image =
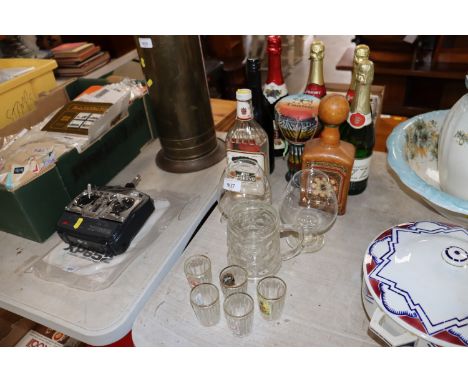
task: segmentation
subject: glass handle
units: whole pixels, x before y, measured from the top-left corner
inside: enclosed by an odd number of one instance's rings
[[[299,255],[303,247],[303,242],[304,238],[303,229],[297,225],[281,224],[280,229],[280,238],[282,233],[287,232],[294,232],[298,234],[297,244],[291,249],[281,253],[281,257],[283,261],[291,259]]]

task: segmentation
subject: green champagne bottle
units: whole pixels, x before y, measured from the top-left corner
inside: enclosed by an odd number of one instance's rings
[[[350,107],[350,111],[347,120],[341,127],[341,139],[354,145],[356,150],[348,195],[353,195],[360,194],[366,189],[368,180],[370,166],[375,140],[375,133],[370,104],[370,90],[374,75],[374,66],[372,61],[368,60],[363,60],[358,67],[356,79],[356,92]]]

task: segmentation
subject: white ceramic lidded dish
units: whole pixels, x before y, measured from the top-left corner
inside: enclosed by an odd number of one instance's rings
[[[461,199],[468,201],[468,165],[468,94],[466,94],[453,105],[448,114],[441,129],[438,145],[438,165],[440,176],[440,185],[442,190]],[[468,74],[465,81],[468,89]]]
[[[406,223],[391,228],[380,234],[369,246],[364,257],[362,294],[364,307],[370,318],[370,329],[392,346],[400,346],[410,344],[418,346],[468,346],[468,295],[466,287],[468,283],[468,230],[459,226],[436,222],[422,222]]]

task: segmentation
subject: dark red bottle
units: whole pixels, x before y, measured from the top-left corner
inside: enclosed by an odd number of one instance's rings
[[[274,156],[283,156],[286,146],[284,139],[282,136],[280,131],[276,125],[275,118],[274,107],[279,100],[288,95],[288,90],[282,74],[281,59],[281,53],[282,49],[281,44],[281,37],[277,35],[271,35],[267,37],[267,39],[268,70],[267,79],[263,89],[263,94],[268,102],[268,108],[269,116],[273,122],[274,134]]]

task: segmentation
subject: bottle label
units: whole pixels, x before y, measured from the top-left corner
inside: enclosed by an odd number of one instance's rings
[[[254,152],[239,151],[233,150],[227,150],[226,154],[227,156],[227,160],[228,164],[232,162],[234,160],[240,158],[249,158],[255,160],[259,165],[265,173],[265,155],[262,151]]]
[[[289,93],[287,89],[286,84],[277,85],[277,84],[272,82],[264,85],[263,94],[270,104],[274,104],[276,101],[285,96]]]
[[[355,113],[350,113],[348,116],[347,121],[350,125],[352,127],[355,129],[360,129],[368,125],[372,122],[372,117],[371,113],[365,114],[366,115],[357,112]]]
[[[237,118],[241,120],[249,120],[253,118],[252,113],[252,109],[249,101],[239,101],[238,99],[237,104]]]
[[[239,193],[241,190],[241,181],[237,179],[229,178],[226,177],[224,180],[223,184],[223,188],[228,191],[235,192]]]
[[[326,89],[324,85],[319,85],[312,83],[310,84],[308,84],[304,92],[306,94],[319,98],[319,99],[322,98],[326,95]]]
[[[369,157],[364,159],[355,159],[353,166],[351,177],[351,182],[359,182],[364,180],[368,178],[370,165],[371,160],[372,156]]]
[[[303,167],[305,169],[313,168],[322,171],[328,175],[331,184],[336,194],[338,203],[338,212],[341,216],[344,212],[345,204],[347,196],[347,190],[344,189],[344,186],[346,178],[349,173],[346,167],[337,163],[317,161],[313,161],[307,160]]]

